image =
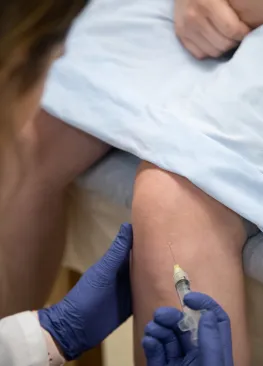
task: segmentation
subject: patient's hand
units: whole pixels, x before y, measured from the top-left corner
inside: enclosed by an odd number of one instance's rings
[[[250,30],[248,26],[240,20],[238,16],[230,6],[227,0],[176,0],[175,5],[175,27],[177,35],[187,50],[198,59],[202,59],[208,57],[218,57],[227,51],[237,46],[240,41],[248,34]]]

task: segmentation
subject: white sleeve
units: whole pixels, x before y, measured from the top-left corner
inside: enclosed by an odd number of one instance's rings
[[[35,316],[30,312],[26,312],[5,318],[0,321],[0,366],[47,366],[49,363],[46,342],[39,323]]]

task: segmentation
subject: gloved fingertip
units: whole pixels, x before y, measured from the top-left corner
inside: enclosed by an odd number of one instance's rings
[[[149,322],[145,327],[144,330],[144,334],[150,336],[152,336],[153,331],[154,332],[156,325],[154,322],[155,321],[153,321]]]
[[[142,346],[146,355],[147,359],[151,359],[157,357],[155,356],[159,356],[160,353],[163,353],[163,345],[156,339],[150,336],[145,336],[142,341]]]
[[[224,310],[214,299],[209,296],[208,295],[196,292],[192,292],[188,294],[187,294],[184,299],[185,305],[194,310],[202,310],[213,311],[217,318],[217,321],[228,321],[228,318],[229,319],[227,314]]]
[[[212,298],[207,295],[197,292],[191,292],[184,296],[184,303],[189,307],[194,310],[209,310],[209,309],[214,301]]]
[[[125,224],[122,224],[118,233],[109,251],[109,253],[117,251],[117,252],[122,253],[121,256],[127,256],[129,253],[132,247],[133,239],[132,225],[127,223],[123,223]]]
[[[144,332],[146,336],[149,336],[157,339],[162,342],[168,343],[176,341],[175,340],[175,335],[173,329],[166,327],[163,326],[153,321],[150,321],[146,326]]]
[[[128,244],[129,249],[131,249],[133,242],[133,234],[132,225],[128,223],[123,223],[120,227],[120,229],[116,239],[117,242],[121,243],[125,243],[125,246],[126,248]]]
[[[120,234],[130,237],[133,237],[133,233],[132,226],[131,224],[126,222],[126,223],[121,224],[119,232],[120,232]]]
[[[121,225],[119,232],[108,251],[100,261],[100,266],[103,267],[104,278],[106,274],[109,280],[115,278],[116,274],[119,270],[120,266],[124,265],[128,270],[129,259],[130,253],[132,246],[133,239],[132,230],[132,226],[127,223]]]
[[[217,319],[215,314],[211,311],[208,311],[204,313],[203,314],[200,321],[200,325],[204,326],[204,327],[213,329],[217,327]]]
[[[146,335],[146,337],[145,335],[142,341],[142,345],[145,350],[146,348],[148,352],[153,352],[155,351],[155,347],[159,342],[154,338],[150,336]]]
[[[162,307],[158,309],[157,309],[154,314],[154,318],[155,322],[161,325],[172,329],[176,329],[178,325],[178,322],[182,319],[183,315],[182,312],[175,308],[171,307]]]

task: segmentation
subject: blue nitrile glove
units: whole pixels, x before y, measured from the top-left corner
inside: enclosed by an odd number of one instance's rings
[[[61,302],[49,308],[38,311],[41,326],[49,332],[58,344],[63,352],[64,357],[68,360],[72,360],[78,358],[81,354],[97,345],[128,318],[132,314],[129,269],[129,260],[133,237],[131,225],[125,224],[121,226],[119,234],[108,251],[100,261],[94,265],[84,274],[76,285]]]
[[[180,332],[178,325],[179,320],[183,317],[181,312],[174,308],[161,308],[157,310],[154,316],[154,320],[148,324],[145,330],[145,336],[143,339],[143,344],[148,366],[233,366],[232,345],[230,321],[228,316],[220,306],[212,299],[208,296],[203,294],[192,292],[185,297],[185,304],[194,310],[207,310],[201,317],[199,325],[198,347],[191,346],[189,342],[189,334]]]

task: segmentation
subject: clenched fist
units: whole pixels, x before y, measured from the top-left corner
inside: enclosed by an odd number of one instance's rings
[[[194,56],[199,59],[210,57],[218,57],[227,51],[237,46],[249,32],[250,28],[240,20],[238,16],[229,4],[227,0],[176,0],[175,5],[175,26],[177,35],[187,50]]]

